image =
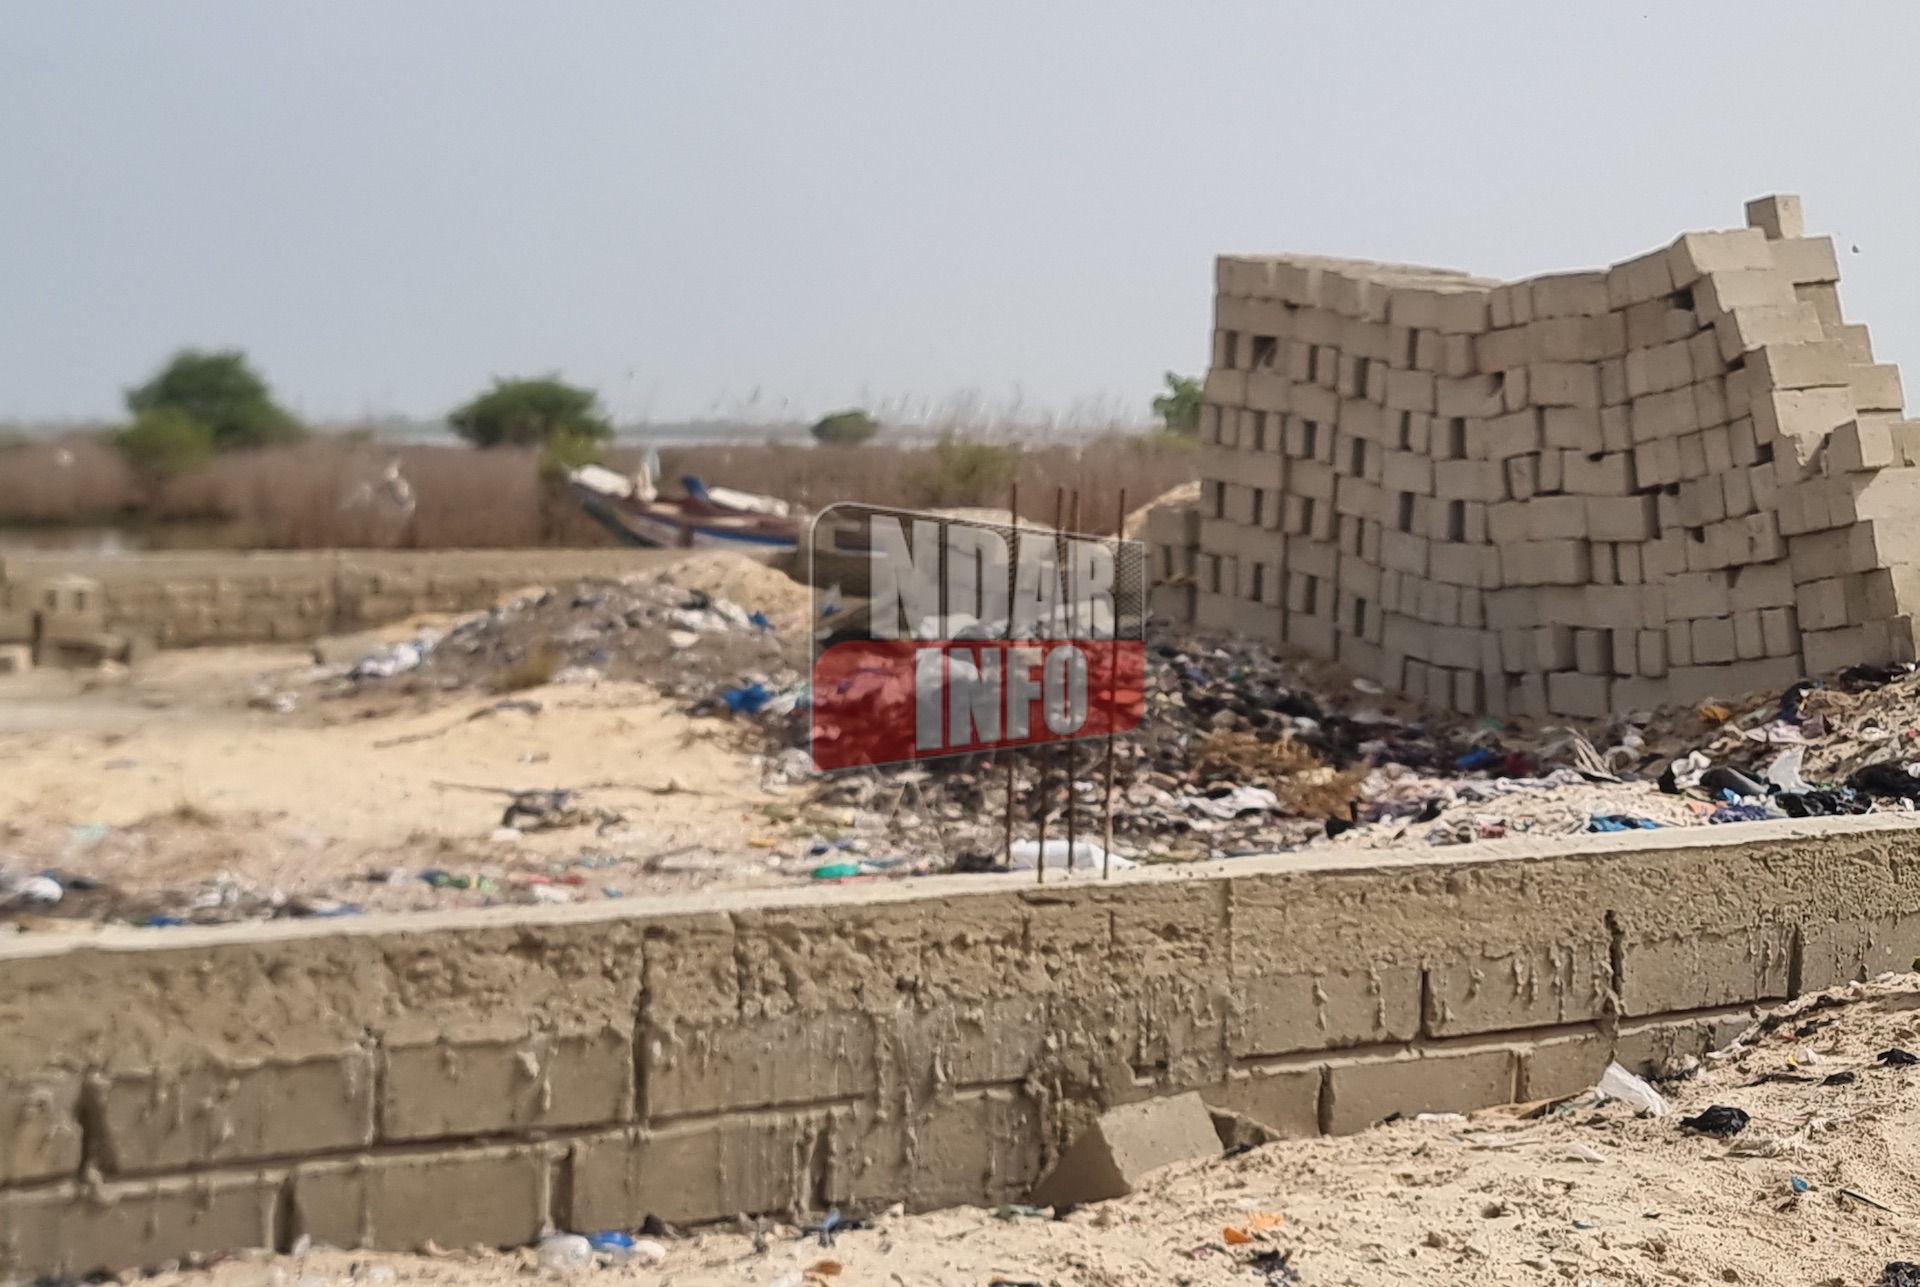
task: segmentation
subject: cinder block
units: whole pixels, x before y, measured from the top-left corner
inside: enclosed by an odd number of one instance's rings
[[[1792,307],[1767,307],[1735,308],[1718,316],[1713,323],[1723,359],[1730,363],[1747,352],[1767,344],[1794,344],[1820,341],[1824,337],[1817,315],[1811,306],[1796,302]]]
[[[1688,933],[1641,937],[1629,923],[1621,941],[1619,996],[1623,1014],[1638,1016],[1739,1005],[1787,996],[1794,926],[1782,922],[1762,921],[1728,928],[1708,924]]]
[[[1601,404],[1598,367],[1588,363],[1541,363],[1530,366],[1528,375],[1530,396],[1536,405],[1547,407],[1561,406],[1598,408]]]
[[[1589,498],[1575,495],[1556,495],[1552,496],[1536,496],[1528,505],[1529,533],[1535,542],[1584,539],[1587,535],[1587,518]]]
[[[1863,412],[1901,413],[1905,405],[1897,364],[1856,365],[1849,368],[1849,384],[1855,406]]]
[[[1832,471],[1842,473],[1857,473],[1892,467],[1898,462],[1893,433],[1894,422],[1878,417],[1861,417],[1847,422],[1834,429],[1827,445],[1827,458]]]
[[[1688,233],[1676,240],[1668,255],[1671,278],[1675,289],[1686,288],[1705,274],[1750,269],[1768,269],[1772,267],[1772,259],[1765,234],[1756,227],[1737,230]]]
[[[1670,269],[1670,248],[1656,251],[1615,265],[1607,271],[1608,302],[1611,309],[1623,311],[1632,305],[1669,296],[1677,289]]]
[[[1752,199],[1745,204],[1746,225],[1760,230],[1769,241],[1804,237],[1804,216],[1800,197],[1794,194],[1776,194]]]
[[[1726,618],[1700,618],[1692,623],[1692,656],[1695,664],[1714,664],[1733,661],[1736,656],[1734,633],[1731,621]]]
[[[0,1082],[0,1185],[72,1176],[79,1172],[82,1153],[82,1132],[79,1117],[81,1075],[69,1069],[48,1068],[35,1075],[17,1076]]]
[[[1795,587],[1788,564],[1777,562],[1741,568],[1730,573],[1726,581],[1727,591],[1726,603],[1729,610],[1735,611],[1792,605],[1795,601]]]
[[[1217,1155],[1221,1147],[1209,1111],[1197,1093],[1185,1093],[1112,1108],[1085,1128],[1032,1190],[1031,1202],[1040,1206],[1057,1206],[1107,1200],[1132,1194],[1149,1172],[1178,1161]]]
[[[1576,629],[1574,633],[1575,666],[1578,671],[1587,675],[1609,675],[1613,673],[1612,636],[1610,630]]]
[[[1795,609],[1788,607],[1771,607],[1760,610],[1764,655],[1771,657],[1784,657],[1796,654],[1799,650],[1799,633]]]
[[[1840,426],[1856,419],[1850,392],[1845,389],[1816,388],[1799,390],[1773,390],[1754,396],[1752,410],[1755,429],[1762,442],[1790,439],[1810,440],[1817,445]]]
[[[1198,1091],[1208,1107],[1244,1113],[1285,1138],[1303,1138],[1318,1135],[1322,1072],[1318,1066],[1301,1067],[1289,1064],[1252,1064],[1232,1068],[1223,1081]]]
[[[550,1192],[559,1150],[557,1146],[523,1145],[439,1150],[303,1164],[294,1169],[291,1237],[308,1236],[316,1243],[338,1247],[404,1251],[420,1250],[431,1242],[443,1247],[512,1246],[530,1243],[551,1225]]]
[[[1568,272],[1531,278],[1528,284],[1534,319],[1583,318],[1608,314],[1609,306],[1607,292],[1607,274],[1603,272]]]
[[[293,1156],[366,1147],[374,1141],[374,1061],[370,1051],[354,1047],[331,1057],[240,1067],[187,1067],[103,1076],[93,1090],[101,1133],[97,1163],[108,1173],[138,1173],[263,1158]]]
[[[1912,618],[1903,616],[1886,621],[1866,623],[1834,630],[1816,631],[1803,627],[1799,636],[1805,672],[1810,675],[1828,674],[1851,665],[1901,663],[1915,660]]]
[[[829,1150],[836,1132],[829,1113],[816,1110],[732,1115],[650,1130],[628,1129],[582,1138],[573,1143],[570,1162],[571,1228],[636,1228],[649,1213],[673,1222],[697,1222],[729,1218],[733,1213],[774,1212],[814,1205],[809,1169],[794,1162]]]
[[[837,1012],[829,1014],[795,1014],[745,1023],[682,1026],[671,1032],[647,1032],[642,1037],[646,1119],[703,1112],[751,1109],[865,1095],[876,1088],[876,1038],[871,1017],[864,1014]],[[1289,627],[1311,618],[1296,617]]]
[[[1565,492],[1598,497],[1624,497],[1636,490],[1631,454],[1627,452],[1613,452],[1563,451],[1561,468],[1563,488]]]
[[[1609,713],[1610,688],[1613,681],[1611,675],[1594,675],[1569,672],[1556,672],[1546,676],[1548,708],[1555,714],[1581,718],[1599,718]]]
[[[1738,309],[1765,308],[1791,310],[1798,303],[1791,280],[1783,274],[1771,269],[1720,272],[1701,279],[1692,286],[1696,315],[1710,324]]]
[[[1635,670],[1641,677],[1656,678],[1664,676],[1667,670],[1667,649],[1668,635],[1666,629],[1648,629],[1637,632]]]
[[[1617,542],[1637,542],[1650,539],[1658,533],[1656,499],[1653,495],[1609,496],[1583,496],[1587,534],[1593,540]]]
[[[1795,389],[1823,386],[1847,386],[1850,381],[1850,368],[1844,352],[1836,343],[1824,341],[1796,344],[1763,345],[1747,356],[1748,369],[1767,386],[1776,390]]]
[[[1338,1060],[1328,1063],[1323,1118],[1328,1134],[1351,1134],[1375,1124],[1394,1113],[1409,1115],[1430,1111],[1467,1111],[1513,1101],[1518,1070],[1515,1052],[1506,1048],[1422,1052],[1382,1059]]]
[[[1601,1016],[1610,986],[1609,940],[1597,934],[1593,937],[1517,944],[1508,952],[1445,957],[1427,964],[1423,1033],[1431,1038],[1499,1032],[1587,1021]]]
[[[910,1210],[942,1209],[983,1201],[1010,1201],[1024,1198],[1040,1175],[1045,1128],[1039,1104],[1021,1088],[991,1088],[966,1092],[928,1104],[913,1141],[903,1132],[881,1132],[880,1139],[900,1138],[909,1176],[905,1191]],[[861,1175],[866,1156],[839,1142],[848,1114],[835,1115],[835,1154],[827,1185],[829,1199],[841,1203],[892,1198],[902,1190],[880,1187],[881,1174]]]
[[[1920,913],[1897,912],[1865,919],[1824,920],[1810,917],[1801,927],[1801,965],[1798,983],[1801,994],[1876,977],[1882,973],[1907,971],[1920,951]]]
[[[1786,237],[1774,243],[1773,250],[1776,269],[1795,284],[1797,291],[1811,287],[1823,287],[1829,290],[1839,281],[1838,259],[1832,237]],[[1837,321],[1840,313],[1836,304],[1833,313]]]
[[[1526,1103],[1576,1094],[1596,1084],[1613,1056],[1607,1037],[1596,1031],[1587,1031],[1573,1036],[1558,1037],[1532,1043],[1521,1051],[1519,1102]]]
[[[274,1173],[214,1172],[162,1180],[110,1183],[86,1189],[71,1183],[0,1192],[0,1270],[14,1275],[85,1276],[97,1270],[128,1270],[184,1260],[189,1257],[273,1247],[275,1213],[284,1177]]]

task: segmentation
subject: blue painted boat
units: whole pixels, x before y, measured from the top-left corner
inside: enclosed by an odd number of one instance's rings
[[[633,479],[593,464],[568,471],[568,483],[585,512],[627,545],[651,548],[732,549],[758,556],[797,551],[800,540],[801,521],[789,503],[770,497],[707,485],[696,475],[681,479],[684,495],[672,499],[654,494],[653,477],[658,465],[650,458],[648,471]]]

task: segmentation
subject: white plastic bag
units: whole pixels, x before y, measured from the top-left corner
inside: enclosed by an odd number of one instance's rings
[[[1099,873],[1109,858],[1104,847],[1087,839],[1076,839],[1072,846],[1072,870]],[[1038,840],[1017,840],[1011,847],[1009,871],[1032,871],[1040,854],[1040,846]],[[1069,842],[1063,838],[1051,838],[1046,842],[1045,855],[1048,871],[1059,871],[1068,869]],[[1110,869],[1118,871],[1136,866],[1135,862],[1116,853],[1110,856]]]
[[[1647,1082],[1615,1062],[1609,1064],[1595,1088],[1604,1098],[1618,1100],[1640,1111],[1656,1117],[1665,1115],[1669,1110],[1668,1102]]]

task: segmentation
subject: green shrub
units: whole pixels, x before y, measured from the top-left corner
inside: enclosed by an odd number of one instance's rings
[[[148,412],[167,411],[183,415],[205,428],[213,450],[264,446],[304,438],[306,429],[274,401],[269,388],[240,351],[209,352],[184,349],[147,383],[127,392],[127,405],[137,419]]]
[[[492,389],[450,413],[447,419],[457,434],[477,446],[518,445],[546,446],[564,437],[577,443],[605,442],[615,436],[611,423],[600,410],[597,394],[590,390],[566,384],[555,377],[535,379],[496,379]]]
[[[172,477],[203,465],[214,454],[215,440],[208,427],[177,407],[159,406],[140,411],[131,424],[116,433],[114,443],[135,469],[155,477]]]
[[[1016,447],[968,439],[947,433],[932,447],[932,461],[907,471],[904,481],[914,504],[935,507],[977,506],[1002,503],[1019,470],[1019,452]]]
[[[836,445],[859,445],[872,439],[878,432],[880,427],[877,421],[862,409],[848,409],[825,416],[811,427],[810,433],[817,442]]]

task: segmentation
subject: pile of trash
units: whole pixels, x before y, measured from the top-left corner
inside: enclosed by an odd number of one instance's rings
[[[1321,663],[1279,658],[1253,643],[1170,638],[1149,641],[1147,710],[1142,726],[1113,747],[1112,846],[1119,860],[1188,861],[1325,846],[1370,848],[1455,845],[1515,836],[1552,837],[1917,808],[1920,795],[1920,679],[1912,666],[1854,667],[1825,682],[1803,681],[1784,693],[1579,723],[1451,715],[1420,709]],[[1069,829],[1104,858],[1108,752],[1104,744],[973,756],[809,779],[799,739],[768,758],[771,782],[808,783],[815,803],[873,818],[880,846],[937,856],[936,865],[961,870],[994,869],[1006,853],[1008,758],[1014,759],[1013,834],[1032,843],[1042,828],[1064,846]],[[1048,862],[1064,869],[1065,847]]]
[[[803,634],[808,592],[777,572],[738,555],[715,554],[618,579],[588,579],[567,586],[526,588],[490,608],[456,620],[444,632],[424,629],[410,638],[370,649],[356,660],[327,667],[319,676],[333,697],[396,682],[405,690],[513,692],[546,684],[590,684],[605,681],[648,681],[670,698],[702,709],[724,707],[745,714],[791,711],[800,702],[807,659]],[[745,604],[720,592],[718,586],[753,594]]]

